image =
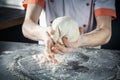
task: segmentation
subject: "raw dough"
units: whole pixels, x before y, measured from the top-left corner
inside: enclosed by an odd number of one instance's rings
[[[78,24],[71,18],[66,16],[64,16],[62,17],[56,18],[52,23],[51,27],[52,27],[55,32],[54,33],[51,37],[52,37],[55,42],[59,42],[59,43],[63,44],[62,39],[63,36],[66,36],[70,42],[74,42],[74,41],[78,40],[78,39],[80,35]]]

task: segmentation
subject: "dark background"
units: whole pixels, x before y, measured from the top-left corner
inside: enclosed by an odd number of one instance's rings
[[[112,25],[112,35],[111,39],[109,43],[101,47],[104,48],[111,49],[115,50],[113,49],[120,50],[120,0],[116,0],[116,4],[114,5],[116,5],[116,9],[117,19],[113,20]]]
[[[120,50],[120,8],[119,10],[120,6],[120,0],[116,0],[116,7],[117,19],[113,20],[112,25],[112,36],[110,42],[107,44],[102,46],[102,48],[106,49],[119,50]],[[21,31],[22,27],[21,29],[22,23],[21,25],[13,26],[13,27],[2,30],[0,30],[0,41],[6,41],[21,42],[34,43],[38,43],[35,41],[33,41],[25,38],[22,33],[22,29]]]

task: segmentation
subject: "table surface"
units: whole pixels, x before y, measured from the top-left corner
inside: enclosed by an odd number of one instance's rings
[[[18,42],[20,43],[16,42],[8,42],[0,41],[0,80],[20,80],[19,77],[13,75],[13,73],[12,75],[10,71],[8,71],[8,67],[10,63],[14,61],[14,58],[12,58],[16,56],[15,55],[10,53],[12,52],[10,51],[20,50],[24,49],[30,46],[36,45],[37,47],[37,44],[22,43]],[[7,54],[3,54],[6,50],[8,53]],[[23,55],[25,54],[21,54],[19,55]]]
[[[3,29],[11,27],[17,25],[22,24],[25,16],[25,11],[21,9],[10,8],[6,7],[0,7],[0,29]]]
[[[34,54],[35,49],[36,51],[36,46],[38,48],[42,46],[43,48],[44,46],[45,45],[41,45],[30,43],[26,43],[14,42],[10,42],[0,41],[0,79],[3,80],[19,80],[19,77],[12,75],[10,71],[8,71],[8,65],[9,67],[11,62],[12,63],[15,59],[17,56],[25,56],[29,54],[31,54],[29,55]],[[31,52],[26,54],[22,53],[23,54],[19,53],[21,54],[17,53],[13,54],[13,52],[18,51],[23,51],[21,50],[26,50],[27,53],[27,51],[31,51]],[[120,53],[120,51],[115,51],[111,50],[111,53]],[[100,50],[102,50],[101,48]],[[32,52],[33,50],[33,53]]]

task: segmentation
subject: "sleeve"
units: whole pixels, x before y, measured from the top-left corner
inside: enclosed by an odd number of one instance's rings
[[[116,18],[115,4],[115,0],[96,0],[95,3],[95,14],[96,18],[98,16],[111,16],[113,20],[114,19]]]
[[[26,0],[23,2],[23,6],[26,10],[28,4],[37,4],[43,8],[45,7],[45,0]]]

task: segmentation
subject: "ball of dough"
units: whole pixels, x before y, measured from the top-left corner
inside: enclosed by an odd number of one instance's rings
[[[77,40],[78,40],[78,39],[80,35],[79,28],[77,22],[72,19],[72,18],[65,16],[61,17],[56,18],[54,21],[53,21],[51,26],[54,31],[55,31],[53,35],[51,36],[55,42],[59,42],[59,43],[63,44],[62,39],[63,36],[66,36],[68,38],[69,42],[73,42]]]

